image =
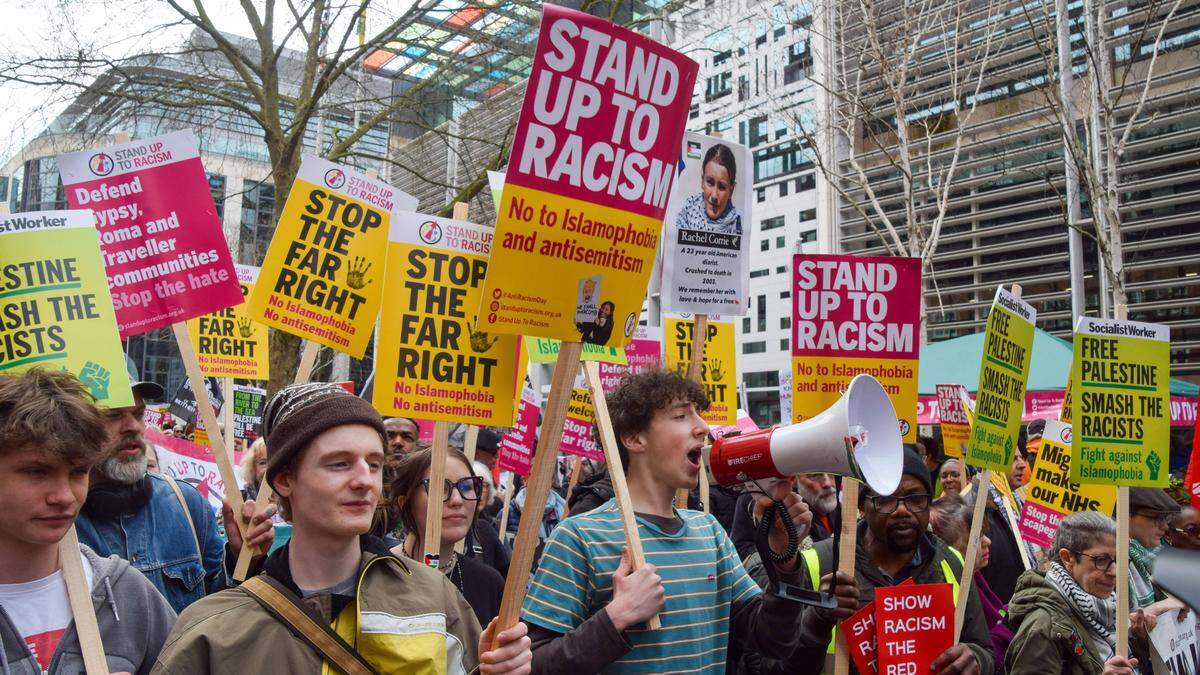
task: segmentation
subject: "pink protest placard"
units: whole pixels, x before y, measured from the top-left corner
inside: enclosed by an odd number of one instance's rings
[[[510,471],[527,478],[531,470],[534,451],[536,447],[538,422],[540,411],[533,391],[527,388],[523,395],[517,411],[516,422],[513,428],[502,436],[497,462],[498,468],[502,471]]]
[[[242,303],[242,298],[233,263],[199,155],[197,141],[191,131],[181,131],[157,137],[59,156],[57,160],[70,207],[93,210],[120,335],[125,338]]]
[[[721,438],[734,432],[745,433],[758,430],[758,426],[745,410],[739,408],[737,412],[737,420],[735,424],[731,425],[714,427],[710,428],[710,434],[715,438]]]
[[[610,393],[615,390],[624,376],[636,374],[661,367],[662,359],[662,348],[661,333],[658,329],[638,325],[631,340],[626,344],[625,353],[627,361],[625,365],[602,362],[598,363],[602,388],[605,393]]]
[[[603,452],[594,437],[592,422],[581,420],[569,416],[565,419],[560,452],[564,454],[575,455],[594,461],[604,461]]]

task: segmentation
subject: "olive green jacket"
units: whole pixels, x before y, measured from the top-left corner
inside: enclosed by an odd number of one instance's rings
[[[1009,675],[1027,675],[1057,673],[1076,675],[1100,675],[1104,668],[1095,645],[1090,643],[1095,639],[1080,620],[1076,618],[1063,596],[1047,582],[1043,573],[1031,569],[1018,578],[1016,589],[1008,607],[1007,621],[1015,634],[1006,654],[1005,663]]]

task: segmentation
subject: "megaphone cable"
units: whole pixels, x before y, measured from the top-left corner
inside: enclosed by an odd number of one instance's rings
[[[776,564],[782,564],[791,562],[799,552],[800,540],[798,530],[787,509],[781,500],[772,499],[772,505],[766,508],[756,530],[756,543],[759,549],[760,557],[767,558]],[[770,531],[776,517],[780,519],[784,526],[787,537],[787,547],[783,553],[776,553],[767,543]],[[755,484],[764,495],[768,493],[755,480]]]

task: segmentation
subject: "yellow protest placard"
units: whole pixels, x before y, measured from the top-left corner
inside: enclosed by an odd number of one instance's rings
[[[1164,487],[1168,486],[1168,465],[1170,442],[1169,374],[1170,348],[1169,327],[1157,324],[1081,317],[1076,325],[1074,337],[1074,356],[1071,381],[1074,385],[1072,410],[1075,432],[1072,448],[1071,479],[1079,482],[1129,486]]]
[[[249,315],[264,324],[362,358],[378,314],[382,295],[388,235],[394,212],[415,208],[416,199],[388,185],[321,158],[309,156],[304,158],[283,210],[249,302]]]
[[[520,356],[520,337],[509,335],[493,335],[478,329],[476,316],[493,236],[493,229],[476,224],[415,213],[397,213],[392,227],[387,252],[386,300],[380,320],[375,357],[374,405],[382,412],[421,419],[511,427],[525,367]]]
[[[1005,472],[1010,471],[1020,428],[1032,351],[1036,309],[1002,288],[998,288],[989,315],[985,334],[972,431],[966,454],[967,464]]]
[[[1116,501],[1116,488],[1110,485],[1082,484],[1071,480],[1072,425],[1055,420],[1047,420],[1043,434],[1041,448],[1031,476],[1019,527],[1025,539],[1039,546],[1047,547],[1051,545],[1063,518],[1075,512],[1090,510],[1111,514]]]
[[[720,321],[720,316],[712,315],[708,320],[704,351],[704,361],[701,367],[701,381],[710,399],[710,408],[701,416],[711,425],[726,425],[735,424],[737,420],[737,388],[736,349],[733,323]],[[691,315],[664,315],[665,359],[665,369],[686,373],[691,357],[694,324]]]
[[[90,210],[31,212],[0,217],[0,250],[4,251],[0,267],[0,374],[14,374],[36,367],[71,372],[85,385],[101,405],[114,408],[128,407],[134,404],[112,302],[100,253],[100,243]]]
[[[269,380],[269,345],[267,328],[249,317],[247,303],[243,303],[213,313],[188,320],[187,326],[192,342],[195,346],[202,373],[208,377],[226,377],[257,380]],[[236,265],[236,271],[243,298],[250,297],[260,269],[252,266]]]
[[[970,435],[970,425],[963,401],[965,397],[965,389],[962,385],[952,384],[940,384],[936,386],[941,433],[945,454],[951,457],[962,457]]]

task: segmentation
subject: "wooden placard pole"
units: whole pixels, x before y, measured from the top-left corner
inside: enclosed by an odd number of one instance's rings
[[[582,472],[583,462],[583,457],[576,455],[573,460],[569,474],[568,479],[565,501],[569,504],[574,489],[578,482]]]
[[[222,412],[224,428],[223,435],[225,450],[231,462],[234,462],[235,436],[233,429],[234,427],[234,399],[233,379],[225,376],[222,380],[222,387],[224,399],[224,406]]]
[[[237,487],[238,483],[230,456],[226,449],[222,433],[213,410],[194,346],[184,323],[178,322],[171,325],[195,397],[197,414],[208,433],[208,443],[214,455],[222,481],[226,488],[226,498],[233,509],[236,525],[244,537],[248,525],[242,514],[243,500]],[[232,433],[231,429],[226,433]]]
[[[468,425],[465,431],[463,451],[469,462],[474,462],[480,429],[477,425]]]
[[[954,644],[958,643],[960,638],[973,579],[975,563],[978,552],[986,505],[989,499],[988,491],[990,487],[992,469],[984,469],[980,476],[979,488],[976,492],[968,544],[964,557],[962,576],[960,582],[960,590],[955,615],[955,627]]]
[[[87,675],[109,675],[105,653],[92,601],[80,555],[80,547],[73,523],[59,543],[59,557],[70,606],[80,645],[84,665]]]
[[[702,370],[704,359],[708,317],[708,314],[695,314],[693,323],[691,351],[686,374],[687,379],[694,381],[703,385],[702,376]],[[702,464],[700,474],[701,500],[706,514],[708,511],[707,486],[706,468]],[[682,509],[687,507],[689,490],[679,489],[675,496],[675,506]]]
[[[503,496],[499,534],[499,538],[503,542],[507,533],[511,500],[515,491],[516,479],[516,474],[512,474]]]
[[[445,497],[445,467],[449,446],[449,423],[439,420],[434,426],[429,482],[427,491],[428,501],[423,542],[422,562],[427,565],[436,569],[443,563],[440,559],[443,504]]]
[[[1115,654],[1123,659],[1128,657],[1130,601],[1129,572],[1130,546],[1129,501],[1129,487],[1124,485],[1117,486],[1116,517],[1116,548],[1117,606]],[[1114,306],[1114,319],[1121,321],[1127,320],[1127,307],[1124,303]]]
[[[972,585],[986,505],[990,498],[989,493],[991,486],[992,469],[984,469],[980,475],[975,500],[967,549],[965,553],[959,594],[955,614],[954,643],[958,644],[962,632],[966,609]],[[1021,298],[1022,290],[1021,285],[1013,284],[1010,292],[1017,298]],[[965,472],[966,453],[964,453],[962,460]]]
[[[855,571],[857,548],[857,528],[860,485],[856,479],[844,477],[842,481],[842,511],[839,530],[838,572],[847,574],[851,579],[855,579]],[[835,646],[834,667],[834,675],[848,675],[851,660],[846,641],[846,631],[841,629],[838,633],[838,639]],[[853,453],[852,441],[846,440],[848,452]]]
[[[578,371],[582,347],[581,342],[563,342],[560,348],[545,409],[530,476],[526,488],[525,498],[498,616],[497,634],[518,624],[544,513],[544,509],[554,475],[554,471],[573,384]]]
[[[309,382],[319,350],[319,344],[310,340],[304,340],[301,352],[299,365],[294,380],[294,384],[303,384]],[[243,546],[237,559],[233,575],[235,581],[244,581],[249,571],[249,567],[252,559],[264,552],[256,548]],[[274,493],[264,474],[256,494],[254,511],[255,515],[262,514],[269,507]]]
[[[586,382],[593,400],[595,423],[600,433],[600,439],[616,501],[621,515],[623,527],[626,537],[626,544],[630,551],[631,566],[633,571],[645,566],[645,556],[629,492],[623,465],[620,456],[602,385],[598,364],[594,362],[586,362],[584,366]],[[657,614],[646,623],[652,631],[661,628],[661,620]]]

